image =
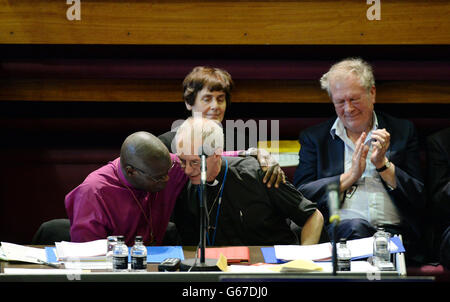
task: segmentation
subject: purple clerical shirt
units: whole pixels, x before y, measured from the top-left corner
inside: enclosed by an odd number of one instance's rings
[[[71,225],[70,233],[72,242],[84,242],[99,239],[104,239],[110,235],[123,235],[128,246],[133,245],[136,235],[142,236],[145,244],[150,246],[152,234],[154,238],[153,244],[161,244],[173,209],[176,201],[187,180],[186,176],[178,163],[169,171],[169,180],[165,189],[156,193],[151,193],[133,188],[126,180],[120,167],[120,157],[88,175],[83,183],[66,195],[65,202],[66,209]],[[173,161],[177,161],[175,155],[171,155]],[[144,211],[148,219],[144,217]],[[133,197],[133,193],[137,200]],[[136,203],[140,203],[141,207]]]

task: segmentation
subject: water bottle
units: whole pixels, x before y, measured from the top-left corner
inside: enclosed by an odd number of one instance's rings
[[[114,248],[113,253],[113,271],[117,272],[121,272],[129,270],[128,269],[128,247],[125,245],[124,240],[124,236],[117,236],[117,243]]]
[[[347,248],[346,238],[341,238],[337,246],[337,271],[350,271],[351,269],[351,253],[348,247]]]
[[[114,248],[117,243],[117,236],[108,236],[107,239],[107,247],[106,260],[108,265],[108,269],[111,270],[113,269],[113,252]]]
[[[131,250],[131,267],[132,271],[139,271],[143,272],[147,271],[147,250],[145,246],[143,244],[142,236],[136,236],[135,241],[135,243]]]
[[[373,261],[376,267],[383,263],[390,262],[390,251],[389,247],[390,243],[390,233],[384,231],[384,229],[380,227],[378,227],[376,232],[373,237]]]

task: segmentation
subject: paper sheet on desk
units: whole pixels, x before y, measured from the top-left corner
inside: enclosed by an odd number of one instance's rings
[[[46,261],[46,253],[44,249],[24,246],[10,243],[6,242],[1,242],[3,253],[7,261],[18,261],[34,263],[38,263],[41,261]]]
[[[83,273],[87,273],[87,271],[84,271],[80,269],[36,269],[30,268],[32,269],[24,268],[4,268],[4,272],[5,274],[14,275],[79,275]]]
[[[59,260],[105,260],[106,258],[107,247],[107,243],[106,239],[101,239],[93,241],[80,243],[61,241],[63,242],[55,242],[56,249],[56,253]]]
[[[319,260],[326,259],[331,257],[331,245],[328,241],[327,243],[318,244],[314,245],[274,245],[275,250],[275,254],[277,259],[288,260],[295,260],[299,259],[310,260]]]

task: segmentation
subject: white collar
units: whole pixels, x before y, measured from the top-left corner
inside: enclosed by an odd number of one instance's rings
[[[217,179],[214,179],[213,183],[211,184],[207,182],[205,183],[209,186],[215,186],[220,183],[218,181]]]
[[[347,136],[343,122],[341,121],[339,117],[337,117],[333,125],[330,130],[330,134],[334,140],[336,135],[341,138],[345,137]],[[378,127],[378,120],[375,111],[373,111],[373,126],[371,130],[372,131],[377,129]]]

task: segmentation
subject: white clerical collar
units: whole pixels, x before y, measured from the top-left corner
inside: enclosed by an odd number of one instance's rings
[[[209,183],[207,182],[205,183],[209,186],[215,186],[220,183],[218,181],[217,179],[214,179],[213,183]]]

